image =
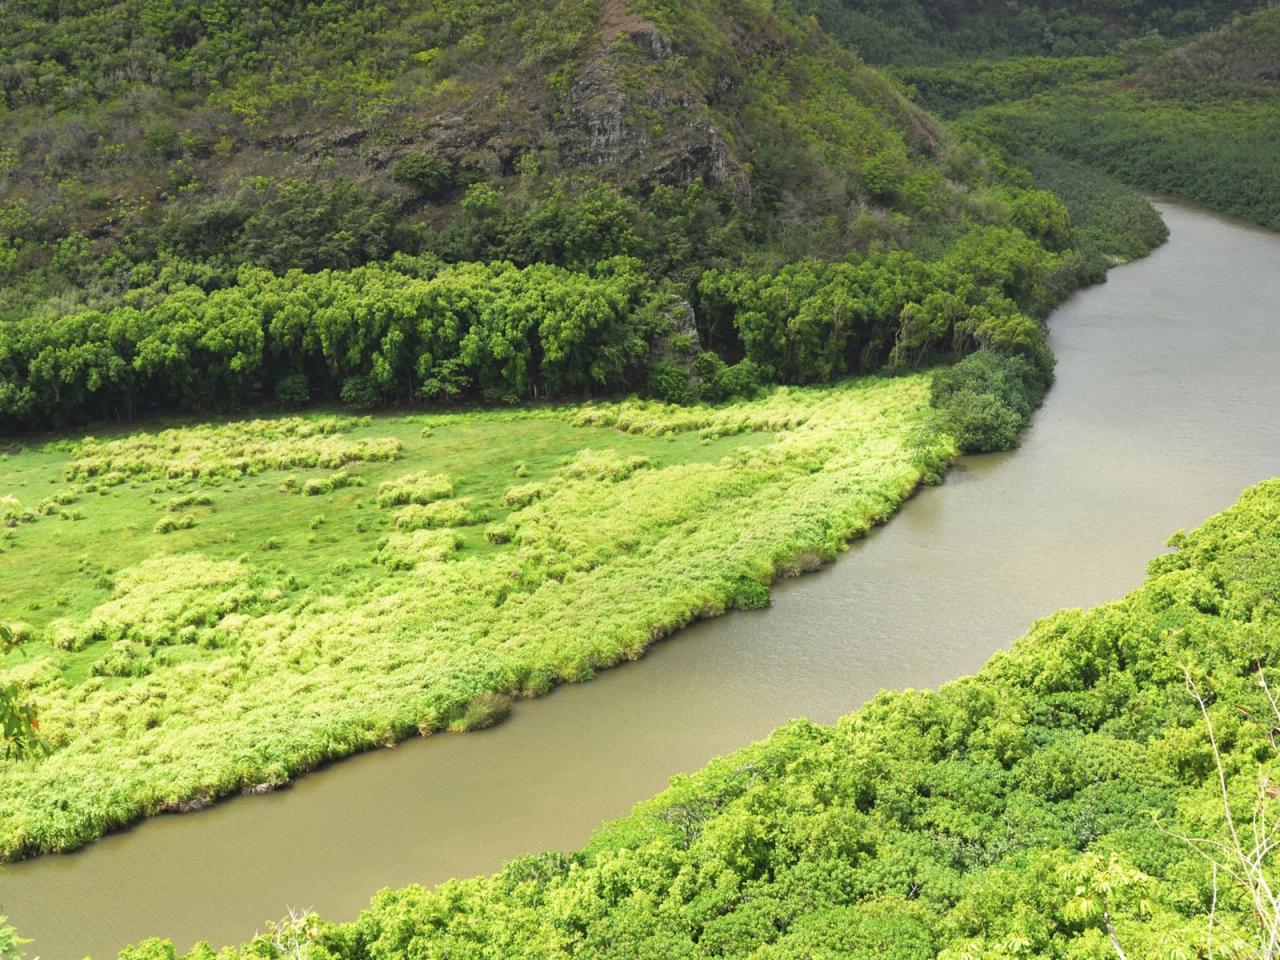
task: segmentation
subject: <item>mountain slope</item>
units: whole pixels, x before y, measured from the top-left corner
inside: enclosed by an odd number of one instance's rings
[[[863,222],[855,236],[846,215],[862,203],[930,223],[963,213],[954,188],[973,173],[947,165],[947,137],[921,112],[815,32],[754,2],[676,4],[586,0],[429,5],[418,2],[297,4],[154,5],[119,0],[45,18],[45,5],[17,1],[0,12],[4,157],[0,167],[11,282],[47,267],[45,294],[94,280],[104,293],[128,287],[127,269],[166,253],[185,259],[257,263],[277,269],[347,267],[402,251],[435,250],[450,259],[584,260],[583,251],[567,249],[553,200],[573,206],[596,183],[628,197],[603,199],[623,221],[653,219],[638,239],[605,229],[584,256],[661,251],[680,202],[653,189],[673,187],[716,234],[715,257],[772,242],[807,252],[839,252],[880,235]],[[862,170],[873,159],[911,186],[890,195]],[[103,253],[120,261],[111,269],[91,269]],[[686,194],[696,181],[713,196],[699,200]],[[502,223],[485,220],[500,205]],[[467,217],[467,188],[477,192]],[[684,247],[669,256],[686,263]]]
[[[1185,197],[1273,229],[1280,229],[1280,150],[1276,149],[1280,120],[1280,9],[1272,8],[1239,18],[1227,27],[1169,51],[1117,79],[1095,83],[1068,83],[1034,98],[993,106],[972,118],[973,127],[1015,149],[1030,143],[1098,167],[1134,185]]]
[[[1070,249],[1066,210],[1023,171],[961,140],[807,21],[758,0],[525,0],[504,4],[349,3],[218,7],[117,0],[109,10],[13,3],[2,11],[6,142],[0,212],[1,317],[12,322],[0,347],[0,430],[31,429],[155,411],[234,409],[265,402],[515,401],[640,390],[674,401],[746,394],[765,382],[805,383],[950,358],[1000,341],[1047,372],[1048,356],[1032,319],[1093,272]],[[511,266],[555,265],[519,275],[520,310],[478,308],[451,280],[478,288]],[[586,317],[562,323],[563,284],[585,291]],[[441,278],[448,297],[405,292]],[[747,283],[802,260],[783,282]],[[858,263],[856,283],[828,264]],[[569,357],[569,376],[547,371]]]

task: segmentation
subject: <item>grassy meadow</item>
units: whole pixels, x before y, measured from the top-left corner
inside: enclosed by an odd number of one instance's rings
[[[846,542],[888,516],[920,481],[935,478],[955,447],[929,418],[927,375],[885,379],[867,378],[823,388],[779,388],[757,399],[716,407],[673,407],[639,400],[514,412],[358,417],[320,413],[212,423],[175,423],[0,449],[0,621],[15,625],[14,639],[0,655],[0,683],[16,683],[38,710],[49,755],[0,765],[0,856],[7,859],[72,848],[144,815],[199,807],[232,791],[269,789],[324,760],[420,733],[477,728],[501,718],[511,697],[536,695],[643,652],[648,644],[695,618],[766,603],[771,580],[833,558]]]

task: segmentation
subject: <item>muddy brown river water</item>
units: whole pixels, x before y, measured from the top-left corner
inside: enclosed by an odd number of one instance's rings
[[[119,947],[151,935],[173,938],[182,950],[204,938],[216,945],[242,941],[290,907],[310,907],[333,919],[352,918],[379,888],[497,870],[505,860],[536,850],[577,847],[601,824],[664,786],[670,777],[762,736],[792,716],[830,722],[884,688],[931,687],[973,671],[1047,612],[1114,599],[1136,586],[1168,535],[1229,506],[1244,487],[1280,472],[1280,236],[1177,204],[1161,202],[1172,238],[1149,258],[1114,270],[1106,284],[1080,293],[1051,316],[1051,341],[1058,360],[1058,381],[1018,452],[961,459],[941,486],[924,490],[887,524],[825,570],[779,585],[770,609],[730,615],[683,630],[638,661],[517,707],[509,721],[491,731],[414,741],[333,764],[272,795],[236,798],[195,815],[158,817],[72,853],[11,865],[0,872],[0,903],[43,960],[114,957]]]

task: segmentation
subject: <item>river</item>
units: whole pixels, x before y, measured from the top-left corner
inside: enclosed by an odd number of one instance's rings
[[[332,919],[352,918],[379,888],[497,870],[505,860],[531,851],[576,848],[603,822],[663,787],[670,776],[762,736],[792,716],[830,722],[884,688],[930,687],[973,671],[1049,611],[1114,599],[1141,582],[1146,564],[1175,529],[1188,528],[1230,505],[1246,486],[1280,472],[1280,236],[1175,203],[1160,202],[1171,240],[1148,258],[1112,271],[1108,283],[1079,293],[1052,315],[1049,331],[1058,363],[1058,381],[1018,452],[961,459],[941,486],[920,492],[899,514],[831,566],[778,587],[770,609],[730,615],[685,629],[636,662],[517,707],[509,721],[489,731],[414,741],[333,764],[272,795],[236,798],[197,814],[154,818],[74,852],[13,865],[0,872],[0,902],[42,960],[111,959],[122,945],[151,935],[173,938],[183,950],[202,938],[216,945],[242,941],[290,907],[311,908]]]

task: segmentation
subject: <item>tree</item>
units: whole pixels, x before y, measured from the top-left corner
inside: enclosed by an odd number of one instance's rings
[[[1191,836],[1168,829],[1169,834],[1186,844],[1209,864],[1212,880],[1212,897],[1206,932],[1206,953],[1207,957],[1243,955],[1264,960],[1280,958],[1280,887],[1276,882],[1277,855],[1280,851],[1280,791],[1264,772],[1260,773],[1247,821],[1232,809],[1237,804],[1212,719],[1208,701],[1188,669],[1184,668],[1186,688],[1194,700],[1203,720],[1213,758],[1224,829],[1219,837]],[[1265,695],[1273,719],[1266,737],[1270,750],[1260,746],[1258,754],[1280,757],[1276,731],[1280,729],[1280,708],[1260,664],[1256,668],[1257,684]],[[1237,925],[1221,906],[1231,895],[1243,904],[1247,922]]]
[[[23,954],[21,947],[29,941],[20,937],[15,929],[7,923],[7,917],[0,915],[0,960],[21,960]]]

